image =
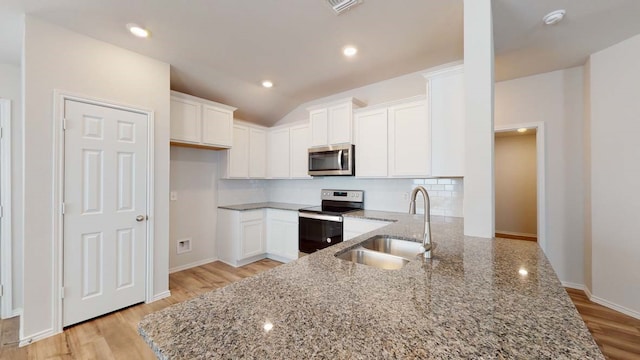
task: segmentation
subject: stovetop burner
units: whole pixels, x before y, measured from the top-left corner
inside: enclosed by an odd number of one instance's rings
[[[340,215],[352,211],[360,210],[364,208],[364,192],[360,190],[327,190],[325,189],[321,191],[322,204],[323,205],[300,209],[301,212],[320,213],[330,215]]]

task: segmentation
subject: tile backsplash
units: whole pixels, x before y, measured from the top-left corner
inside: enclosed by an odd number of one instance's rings
[[[439,215],[463,217],[463,178],[439,178],[437,179],[417,179],[413,180],[414,186],[422,185],[428,191],[431,203],[431,215]],[[416,205],[422,206],[422,203]]]

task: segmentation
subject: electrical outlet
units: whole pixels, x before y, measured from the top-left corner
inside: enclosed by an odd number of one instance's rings
[[[402,199],[406,201],[409,201],[409,193],[407,192],[403,192],[402,195]]]
[[[174,201],[178,200],[178,195],[177,191],[171,191],[170,194],[170,201]]]
[[[188,238],[186,239],[182,239],[177,241],[177,254],[181,254],[183,253],[190,252],[191,250],[191,240],[192,239]]]

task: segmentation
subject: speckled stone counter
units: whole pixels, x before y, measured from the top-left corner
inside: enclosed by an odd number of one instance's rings
[[[409,237],[418,236],[422,228],[420,216],[369,211],[360,211],[347,216],[394,221],[387,226],[356,238],[147,316],[139,323],[139,332],[161,359],[494,359],[604,359],[545,256],[536,243],[514,240],[463,237],[462,219],[438,217],[432,218],[432,235],[436,245],[433,258],[428,260],[417,258],[399,270],[384,270],[341,260],[333,255],[354,247],[375,233]],[[269,331],[265,330],[265,324],[273,324]]]
[[[302,208],[310,207],[313,205],[292,204],[288,203],[270,202],[263,202],[261,203],[250,203],[246,204],[230,205],[220,206],[217,208],[240,211],[244,211],[268,208],[283,210],[297,211]]]

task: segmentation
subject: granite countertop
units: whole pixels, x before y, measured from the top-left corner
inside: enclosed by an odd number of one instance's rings
[[[601,353],[541,249],[534,242],[500,239],[486,239],[464,236],[462,219],[433,216],[431,225],[433,241],[436,245],[432,259],[417,258],[399,270],[384,270],[341,260],[333,255],[346,251],[375,234],[415,237],[422,231],[421,216],[365,210],[347,214],[353,217],[392,221],[389,225],[254,276],[146,316],[139,324],[139,332],[161,359],[445,359],[604,359]],[[265,330],[265,324],[273,324],[269,331]]]
[[[253,203],[233,205],[218,206],[218,208],[231,210],[242,211],[255,210],[259,209],[268,208],[283,210],[297,211],[303,208],[310,207],[313,205],[293,204],[289,203],[271,202],[263,202],[259,203]]]

